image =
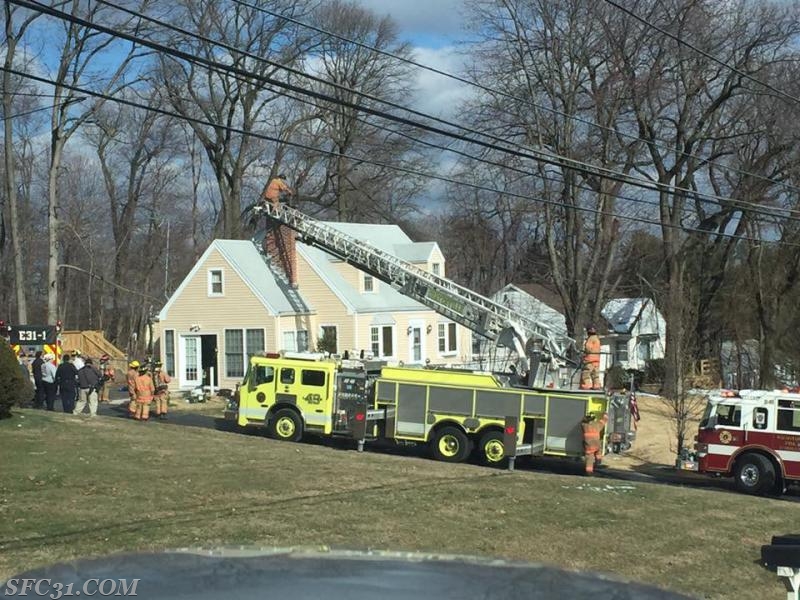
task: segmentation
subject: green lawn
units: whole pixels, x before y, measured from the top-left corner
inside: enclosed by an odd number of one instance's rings
[[[776,576],[758,565],[759,547],[773,535],[796,531],[800,505],[784,501],[660,485],[636,484],[520,470],[512,474],[469,465],[449,465],[423,459],[367,452],[362,454],[311,444],[285,444],[259,437],[102,417],[92,419],[23,410],[15,418],[0,422],[0,579],[30,568],[66,559],[125,551],[233,544],[276,545],[325,545],[357,549],[416,550],[508,558],[603,572],[688,593],[701,598],[780,598],[785,593]]]

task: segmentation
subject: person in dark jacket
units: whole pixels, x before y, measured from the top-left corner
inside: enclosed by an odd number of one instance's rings
[[[75,366],[70,359],[70,355],[65,354],[61,363],[56,370],[56,382],[61,400],[63,411],[66,413],[73,413],[75,406],[77,391],[77,376],[78,372]]]
[[[77,375],[78,379],[79,395],[78,403],[74,410],[74,414],[82,414],[88,401],[90,416],[97,415],[99,391],[102,381],[102,375],[98,369],[93,365],[92,359],[87,358],[84,367],[78,371]]]
[[[46,396],[44,383],[42,379],[42,366],[44,361],[42,359],[42,351],[40,350],[35,353],[35,357],[31,365],[31,370],[34,378],[35,388],[34,408],[43,408]]]

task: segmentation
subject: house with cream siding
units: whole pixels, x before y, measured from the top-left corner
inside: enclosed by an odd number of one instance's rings
[[[297,287],[290,285],[285,268],[260,250],[260,245],[250,240],[214,240],[158,314],[156,329],[158,352],[165,367],[173,377],[172,388],[187,390],[203,384],[232,389],[242,379],[250,355],[281,351],[315,351],[324,335],[336,354],[363,355],[392,363],[450,365],[469,361],[472,344],[471,332],[342,260],[298,241],[294,255]],[[327,223],[343,232],[429,271],[446,277],[444,257],[436,242],[414,242],[396,225]]]

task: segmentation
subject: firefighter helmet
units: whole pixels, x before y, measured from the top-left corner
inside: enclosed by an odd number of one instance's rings
[[[588,326],[587,326],[586,330],[588,334],[593,335],[597,333],[597,330],[595,326],[594,325],[590,325]]]
[[[129,368],[139,369],[138,368],[140,367],[140,363],[138,360],[134,360],[129,363]]]

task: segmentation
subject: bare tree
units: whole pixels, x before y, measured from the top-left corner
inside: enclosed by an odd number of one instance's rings
[[[48,298],[47,319],[53,323],[59,315],[58,271],[60,242],[59,209],[59,172],[66,143],[105,101],[101,100],[92,101],[84,110],[75,109],[75,103],[84,99],[77,94],[74,88],[89,85],[101,94],[112,95],[134,82],[124,79],[129,67],[142,54],[136,46],[127,45],[123,48],[114,38],[95,29],[69,20],[64,20],[60,53],[53,79],[55,83],[50,129],[50,160],[48,176],[48,242],[49,254],[47,274]],[[72,17],[81,17],[93,22],[111,23],[122,30],[129,29],[133,21],[132,17],[122,18],[111,9],[100,4],[87,5],[79,0],[71,0],[65,3],[57,2],[58,9],[67,9]],[[109,69],[109,74],[101,79],[92,75],[92,67],[95,61],[112,56],[116,59],[116,65]]]
[[[364,108],[388,110],[380,101],[403,102],[411,93],[411,71],[405,63],[359,45],[363,44],[403,58],[411,58],[410,46],[399,39],[396,25],[389,16],[381,17],[351,1],[335,0],[319,7],[313,14],[314,23],[335,35],[322,34],[308,56],[313,72],[332,85],[316,84],[316,88],[335,100],[318,103],[318,118],[321,123],[316,132],[315,146],[330,150],[330,157],[323,157],[320,166],[324,173],[319,179],[319,190],[313,195],[321,206],[330,207],[337,220],[389,220],[406,217],[413,208],[410,201],[419,188],[419,182],[414,176],[393,171],[392,165],[401,164],[412,167],[420,155],[412,149],[415,145],[408,127],[381,125],[376,117],[368,120]],[[365,163],[352,156],[363,157],[386,166]]]
[[[286,78],[285,72],[275,64],[296,67],[307,49],[307,38],[286,20],[271,16],[260,9],[266,9],[293,17],[302,17],[308,3],[283,0],[255,0],[248,5],[244,3],[224,4],[212,0],[190,1],[179,2],[172,18],[187,30],[199,32],[205,39],[190,35],[175,35],[168,43],[205,59],[218,62],[221,56],[232,69],[252,72],[253,79],[243,77],[234,72],[211,69],[190,61],[181,61],[162,54],[160,58],[161,77],[171,105],[182,116],[215,124],[208,126],[195,120],[188,121],[204,149],[216,177],[220,195],[220,209],[217,225],[217,234],[231,238],[239,238],[242,232],[241,222],[243,179],[248,169],[266,154],[264,145],[251,136],[234,133],[233,127],[252,133],[269,124],[271,108],[281,111],[280,93],[268,90],[262,81],[266,78]],[[207,39],[219,40],[218,44]]]
[[[28,323],[28,312],[26,292],[26,282],[18,205],[15,158],[16,154],[14,140],[13,117],[15,90],[20,84],[13,81],[12,70],[15,64],[17,46],[28,28],[39,15],[35,13],[20,14],[20,10],[7,2],[4,6],[5,28],[5,42],[4,69],[2,77],[2,89],[4,141],[5,193],[9,208],[11,237],[17,309],[17,319],[19,323]]]
[[[92,120],[92,127],[86,134],[96,151],[108,200],[108,213],[110,220],[114,251],[109,257],[114,281],[121,282],[130,278],[130,249],[138,243],[135,239],[140,206],[152,210],[151,205],[168,191],[176,176],[174,166],[180,157],[179,148],[172,142],[181,135],[174,121],[155,112],[118,105],[110,104],[96,112]],[[109,327],[112,339],[119,339],[124,335],[120,328],[125,320],[118,319],[123,304],[129,304],[125,295],[116,287],[111,290],[111,305],[112,315]],[[159,105],[161,98],[154,89],[137,95],[148,94],[143,103],[149,106]]]
[[[797,20],[792,8],[775,4],[738,2],[719,3],[702,0],[638,1],[634,9],[649,21],[688,37],[708,54],[738,70],[734,71],[618,13],[600,22],[614,51],[613,67],[622,77],[638,129],[637,134],[646,141],[648,164],[639,168],[639,175],[659,183],[658,199],[665,267],[667,271],[667,290],[663,305],[667,322],[665,367],[666,371],[665,391],[674,408],[677,426],[678,452],[685,446],[685,399],[684,378],[689,360],[696,354],[696,341],[692,335],[698,315],[697,304],[686,300],[694,297],[691,265],[698,257],[697,249],[704,247],[682,230],[687,223],[706,231],[711,240],[727,230],[730,214],[743,211],[741,205],[718,205],[706,213],[708,204],[699,197],[707,179],[707,164],[723,157],[713,143],[728,134],[725,128],[738,96],[753,93],[740,73],[765,76],[769,67],[786,58],[789,51],[787,43],[797,32]]]
[[[479,41],[477,48],[469,48],[473,55],[472,78],[491,88],[468,106],[468,116],[495,134],[523,144],[548,149],[562,156],[628,174],[635,164],[636,141],[624,137],[616,130],[627,109],[618,76],[608,63],[610,50],[601,30],[594,25],[604,7],[577,0],[556,3],[543,0],[477,0],[470,5]],[[538,211],[545,224],[543,231],[549,258],[549,275],[564,303],[569,333],[578,334],[589,320],[598,317],[607,287],[618,240],[618,223],[614,215],[621,184],[572,170],[522,162],[515,165],[527,172],[531,212],[539,195],[550,202]],[[586,125],[593,120],[598,126]]]

